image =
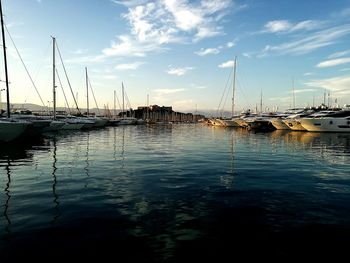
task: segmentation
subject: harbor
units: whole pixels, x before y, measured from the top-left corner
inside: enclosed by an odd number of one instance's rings
[[[280,262],[319,261],[340,262],[347,258],[350,233],[350,52],[350,6],[348,0],[329,1],[309,0],[282,1],[209,0],[124,0],[59,0],[0,0],[0,258],[3,262],[106,261],[149,263],[274,261]]]
[[[349,192],[350,134],[277,131],[266,133],[257,133],[243,129],[230,129],[199,124],[156,125],[140,125],[110,127],[85,131],[67,131],[44,137],[29,144],[14,144],[0,148],[1,190],[2,215],[0,222],[0,238],[1,258],[16,261],[25,258],[44,260],[53,255],[59,260],[66,258],[106,260],[112,256],[122,261],[157,262],[178,262],[188,259],[220,261],[231,257],[249,259],[267,258],[277,260],[305,258],[339,258],[346,255],[346,241],[349,235]]]

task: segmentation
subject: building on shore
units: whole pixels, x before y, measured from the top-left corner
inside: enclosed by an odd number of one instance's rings
[[[151,105],[149,106],[141,106],[134,110],[127,111],[126,114],[128,116],[132,116],[139,119],[147,120],[150,122],[197,122],[205,116],[196,114],[188,113],[174,112],[171,106],[165,106]]]

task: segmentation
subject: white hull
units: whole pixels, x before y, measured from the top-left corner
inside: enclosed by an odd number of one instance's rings
[[[282,119],[278,118],[273,118],[275,119],[271,119],[270,121],[273,126],[278,130],[290,130],[290,127],[284,123]]]
[[[345,118],[330,118],[324,117],[326,118],[308,118],[300,119],[301,124],[307,131],[318,132],[346,132],[350,133],[350,119],[349,117]]]
[[[222,120],[222,121],[224,124],[224,126],[229,127],[239,127],[239,125],[237,124],[235,120],[231,119],[232,120]]]
[[[297,131],[306,131],[306,129],[301,125],[300,120],[302,119],[286,119],[282,121],[292,130]]]

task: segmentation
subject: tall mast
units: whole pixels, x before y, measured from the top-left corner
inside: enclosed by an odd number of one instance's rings
[[[114,89],[114,117],[116,117],[116,92]]]
[[[123,119],[125,117],[124,112],[124,90],[123,81],[122,84],[122,101],[123,101],[122,105]]]
[[[149,120],[149,94],[147,94],[147,114],[146,119]]]
[[[89,96],[88,88],[89,84],[88,86],[88,78],[87,67],[85,67],[86,77],[86,83],[87,97],[87,116],[89,116],[89,98],[88,94]]]
[[[2,37],[3,47],[4,62],[5,74],[6,88],[7,104],[7,117],[10,118],[10,105],[9,86],[8,76],[7,61],[6,49],[5,38],[4,25],[2,7],[1,0],[0,1],[0,6],[1,24]]]
[[[260,113],[261,115],[263,111],[263,107],[262,96],[262,90],[261,88],[261,92],[260,105]]]
[[[294,80],[294,76],[292,79],[292,88],[293,102],[293,107],[295,110],[295,95]]]
[[[237,56],[235,56],[234,65],[234,69],[233,82],[233,86],[232,101],[232,116],[234,116],[234,110],[235,106],[234,102],[235,96],[235,90],[236,74],[237,60]]]
[[[56,78],[56,73],[55,56],[56,38],[54,37],[52,37],[53,41],[53,119],[56,120],[56,83],[55,83],[56,81],[55,76]]]

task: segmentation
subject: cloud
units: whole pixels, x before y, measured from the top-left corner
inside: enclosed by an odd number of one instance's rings
[[[201,48],[199,51],[193,52],[196,54],[200,56],[205,56],[211,54],[216,54],[220,53],[219,49],[215,48],[209,48],[205,49]]]
[[[252,53],[250,52],[246,52],[242,53],[243,56],[249,58],[253,57],[252,56]]]
[[[233,60],[229,60],[229,61],[223,63],[219,65],[218,66],[218,67],[223,68],[230,68],[234,67],[235,62]]]
[[[307,72],[302,75],[304,76],[310,76],[315,74],[311,72]]]
[[[138,69],[141,65],[145,64],[145,62],[135,62],[133,63],[120,64],[116,66],[115,65],[115,69],[120,70],[134,70]]]
[[[151,52],[158,51],[162,50],[162,47],[158,44],[154,42],[145,42],[141,44],[138,41],[131,37],[126,35],[122,35],[118,37],[119,42],[114,42],[114,40],[109,48],[104,48],[102,52],[104,57],[121,56],[128,56],[145,57],[147,52]]]
[[[186,0],[174,0],[138,1],[134,0],[124,1],[120,1],[112,0],[113,3],[122,5],[128,8],[126,13],[122,14],[122,18],[129,22],[129,33],[127,34],[116,36],[116,40],[111,43],[110,47],[103,49],[102,53],[104,57],[117,56],[145,56],[151,52],[156,52],[165,50],[165,45],[173,43],[181,43],[195,42],[202,39],[224,34],[223,29],[220,24],[223,19],[228,13],[228,11],[233,12],[234,8],[230,9],[233,5],[237,10],[240,7],[235,7],[232,0],[215,0],[211,1],[207,0],[194,1]]]
[[[350,24],[346,24],[344,25],[338,26],[315,32],[313,34],[309,34],[298,39],[294,41],[290,41],[277,45],[266,45],[265,47],[259,55],[260,58],[267,55],[270,53],[274,52],[282,54],[297,54],[297,55],[309,53],[317,49],[334,44],[339,39],[349,34],[350,34]]]
[[[341,58],[329,60],[324,61],[317,64],[316,67],[321,68],[330,67],[340,65],[347,63],[349,63],[350,61],[350,57],[346,57],[348,58]]]
[[[301,30],[311,30],[319,27],[323,23],[321,22],[312,20],[308,20],[302,21],[298,23],[292,23],[286,20],[275,20],[267,22],[264,26],[264,30],[261,32],[276,33],[283,33],[296,31]]]
[[[81,55],[85,53],[87,53],[88,49],[78,49],[73,51],[70,53],[77,55]]]
[[[338,58],[346,55],[350,53],[350,50],[346,50],[344,51],[336,52],[330,55],[328,58],[332,59],[333,58]]]
[[[316,89],[296,89],[295,88],[294,93],[301,93],[312,92],[316,91]],[[290,91],[291,93],[294,91]]]
[[[153,90],[156,92],[162,94],[171,94],[179,92],[185,91],[185,89],[181,88],[177,89],[159,89]]]
[[[345,97],[350,96],[350,88],[349,90],[350,84],[350,76],[348,75],[343,75],[345,76],[341,76],[332,78],[313,80],[304,84],[308,86],[312,87],[330,90],[333,94],[332,97]]]
[[[128,7],[137,6],[137,5],[141,5],[147,2],[147,0],[122,0],[124,1],[111,0],[111,2]]]
[[[181,76],[186,74],[189,70],[193,70],[195,68],[191,67],[175,68],[174,68],[170,66],[169,70],[167,72],[168,74],[173,75]]]
[[[226,47],[231,48],[235,46],[237,41],[237,39],[236,39],[232,41],[231,41],[226,44]]]

